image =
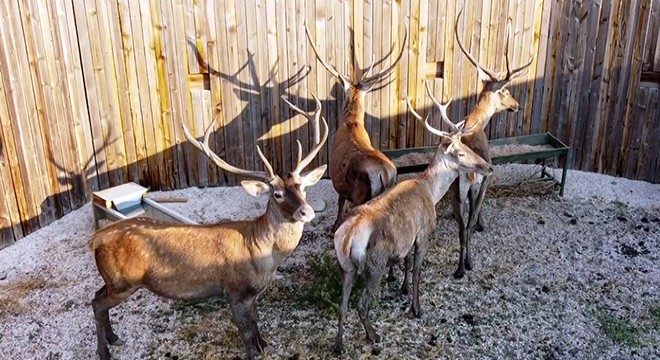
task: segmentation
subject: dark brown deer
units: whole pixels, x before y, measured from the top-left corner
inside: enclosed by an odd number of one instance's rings
[[[330,175],[333,186],[339,195],[337,217],[333,227],[334,232],[341,223],[344,205],[347,199],[353,206],[362,204],[373,198],[395,184],[396,178],[396,167],[384,154],[372,147],[370,138],[364,125],[365,115],[365,95],[373,89],[375,85],[380,83],[389,78],[402,58],[406,47],[408,35],[408,28],[406,24],[403,43],[400,51],[396,59],[390,66],[384,65],[382,70],[374,75],[370,75],[375,63],[375,58],[359,81],[352,82],[349,77],[341,73],[333,66],[327,63],[321,57],[305,24],[307,37],[317,58],[326,70],[337,78],[345,93],[345,97],[342,114],[340,119],[341,124],[334,136],[331,152],[330,167]]]
[[[420,317],[422,313],[419,300],[419,286],[422,262],[428,245],[428,237],[436,225],[436,213],[435,206],[448,190],[461,171],[477,172],[488,176],[492,171],[491,165],[462,143],[461,138],[469,135],[469,130],[463,131],[446,117],[447,104],[441,108],[443,120],[451,126],[453,132],[447,133],[436,129],[429,125],[427,117],[425,124],[427,130],[443,138],[429,167],[421,174],[415,178],[404,181],[363,205],[352,209],[334,235],[334,244],[341,272],[342,294],[338,318],[338,331],[334,351],[340,353],[343,349],[343,329],[348,307],[349,298],[356,275],[361,273],[365,278],[364,288],[358,303],[358,313],[366,332],[368,341],[379,342],[380,338],[376,333],[370,320],[368,308],[371,295],[377,291],[387,267],[406,259],[406,269],[410,263],[410,256],[413,256],[413,289],[411,310],[414,316]]]
[[[470,135],[463,138],[464,144],[490,163],[491,159],[487,136],[484,130],[492,116],[503,111],[518,112],[519,104],[513,97],[507,87],[514,78],[519,76],[533,63],[533,57],[526,65],[511,70],[508,55],[509,45],[510,23],[507,27],[505,46],[505,57],[506,73],[497,73],[481,65],[464,47],[458,35],[458,24],[462,11],[458,14],[455,26],[455,36],[460,49],[476,68],[483,83],[483,88],[478,97],[477,105],[464,119],[465,127],[473,130]],[[480,231],[484,230],[481,208],[485,194],[491,180],[490,176],[467,172],[462,174],[454,182],[450,191],[454,214],[459,226],[460,254],[458,267],[454,274],[457,279],[464,276],[465,269],[471,270],[473,266],[470,254],[470,239],[475,230]],[[427,91],[436,106],[440,106],[437,100],[432,96],[427,84]],[[465,219],[465,210],[467,206],[467,223]]]
[[[257,145],[257,152],[268,171],[249,171],[229,165],[209,148],[208,143],[213,124],[206,131],[203,143],[194,138],[187,127],[183,125],[185,136],[191,144],[202,151],[218,166],[226,171],[255,180],[244,180],[241,184],[250,195],[269,194],[267,209],[264,214],[253,220],[228,221],[210,225],[190,225],[170,224],[146,218],[134,218],[112,224],[96,232],[90,242],[99,272],[105,283],[97,292],[92,302],[96,323],[98,342],[97,352],[102,360],[110,360],[108,345],[120,342],[111,327],[108,311],[125,300],[138,289],[145,288],[160,296],[176,299],[197,299],[222,295],[230,305],[233,320],[240,332],[248,359],[253,359],[267,344],[259,332],[256,302],[259,295],[267,288],[280,262],[297,247],[305,224],[314,218],[314,212],[306,201],[305,188],[317,183],[326,169],[324,165],[305,173],[300,173],[310,163],[327,140],[328,126],[324,119],[322,139],[304,159],[300,145],[297,167],[285,177],[277,176]],[[308,115],[310,122],[317,125],[321,110],[319,101],[314,115]]]

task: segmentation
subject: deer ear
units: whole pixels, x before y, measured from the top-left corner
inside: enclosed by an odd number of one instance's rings
[[[242,186],[250,195],[254,196],[258,196],[262,194],[266,193],[270,191],[270,185],[260,181],[254,180],[245,180],[240,182]]]
[[[321,166],[316,168],[306,173],[301,176],[302,180],[302,184],[304,187],[311,186],[317,183],[325,172],[327,168],[327,165],[323,165]]]

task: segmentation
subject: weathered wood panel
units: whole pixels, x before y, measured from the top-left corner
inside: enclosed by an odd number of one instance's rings
[[[383,149],[432,145],[436,140],[406,112],[406,96],[423,116],[430,115],[437,127],[441,123],[424,87],[427,79],[435,97],[443,101],[454,98],[449,114],[457,122],[474,106],[481,85],[475,69],[455,45],[454,22],[460,10],[464,13],[457,30],[467,48],[480,62],[496,71],[504,71],[506,20],[512,21],[509,54],[513,67],[535,58],[528,72],[509,86],[521,105],[520,112],[495,115],[487,131],[492,138],[551,131],[574,148],[572,167],[660,183],[660,108],[657,83],[639,80],[660,78],[660,1],[656,0],[552,0],[372,1],[342,0],[229,0],[225,1],[197,0],[134,1],[122,0],[10,0],[0,3],[0,109],[1,123],[0,186],[6,195],[0,203],[0,244],[16,240],[87,202],[92,191],[133,180],[154,189],[235,184],[241,179],[218,169],[185,142],[179,122],[186,122],[198,137],[214,122],[211,147],[230,163],[247,168],[263,169],[254,147],[259,145],[279,173],[291,169],[299,138],[306,153],[313,141],[305,119],[295,115],[280,100],[281,95],[304,109],[313,108],[312,93],[320,97],[332,133],[338,128],[343,96],[334,79],[316,60],[303,31],[306,23],[322,57],[353,78],[360,76],[371,61],[395,53],[403,36],[404,23],[409,25],[409,45],[389,85],[367,95],[367,125],[374,146]],[[329,162],[332,135],[312,166]]]

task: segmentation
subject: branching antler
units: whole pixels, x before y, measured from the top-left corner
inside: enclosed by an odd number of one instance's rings
[[[316,105],[316,110],[311,113],[307,113],[290,102],[283,96],[281,97],[290,108],[307,118],[310,123],[314,125],[314,140],[316,145],[304,159],[302,159],[302,144],[297,139],[298,149],[298,159],[296,167],[293,171],[293,173],[299,174],[312,160],[321,149],[327,139],[329,131],[327,123],[321,115],[322,106],[320,101],[316,95],[312,93],[312,97],[314,98]],[[324,127],[322,138],[320,138],[319,131],[320,120],[322,120]]]
[[[208,144],[210,135],[214,129],[215,122],[211,123],[206,130],[205,133],[203,142],[199,142],[191,133],[186,124],[182,122],[181,124],[186,138],[193,146],[200,150],[219,167],[226,171],[239,175],[252,178],[255,178],[269,182],[275,179],[276,175],[274,173],[271,165],[263,154],[258,145],[256,147],[258,154],[268,171],[269,172],[257,171],[252,171],[241,169],[227,163],[214,152],[210,148]]]
[[[326,62],[320,55],[316,46],[312,39],[306,23],[305,24],[305,31],[309,42],[314,52],[316,57],[326,70],[339,79],[343,84],[345,86],[352,84],[363,89],[371,89],[376,84],[382,81],[391,75],[394,71],[398,63],[403,57],[404,51],[406,47],[408,39],[408,24],[406,23],[403,43],[400,51],[395,61],[389,66],[389,59],[380,71],[374,75],[370,76],[372,69],[373,71],[374,64],[382,62],[383,60],[376,62],[374,56],[371,63],[362,77],[357,83],[353,84],[349,77],[339,72],[335,66]]]
[[[509,58],[508,56],[511,27],[510,21],[507,22],[507,27],[505,43],[505,59],[506,73],[503,75],[487,68],[478,62],[465,48],[461,42],[458,32],[458,24],[463,11],[463,8],[458,15],[455,24],[455,36],[459,47],[471,63],[489,77],[491,81],[495,81],[510,82],[516,77],[520,76],[520,73],[531,65],[534,59],[533,55],[528,63],[518,68],[511,70]]]

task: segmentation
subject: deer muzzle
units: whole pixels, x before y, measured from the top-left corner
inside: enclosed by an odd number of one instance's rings
[[[297,209],[293,215],[293,217],[296,221],[300,221],[306,223],[314,219],[315,215],[313,208],[309,205],[307,204],[303,204],[305,205],[302,205]]]

